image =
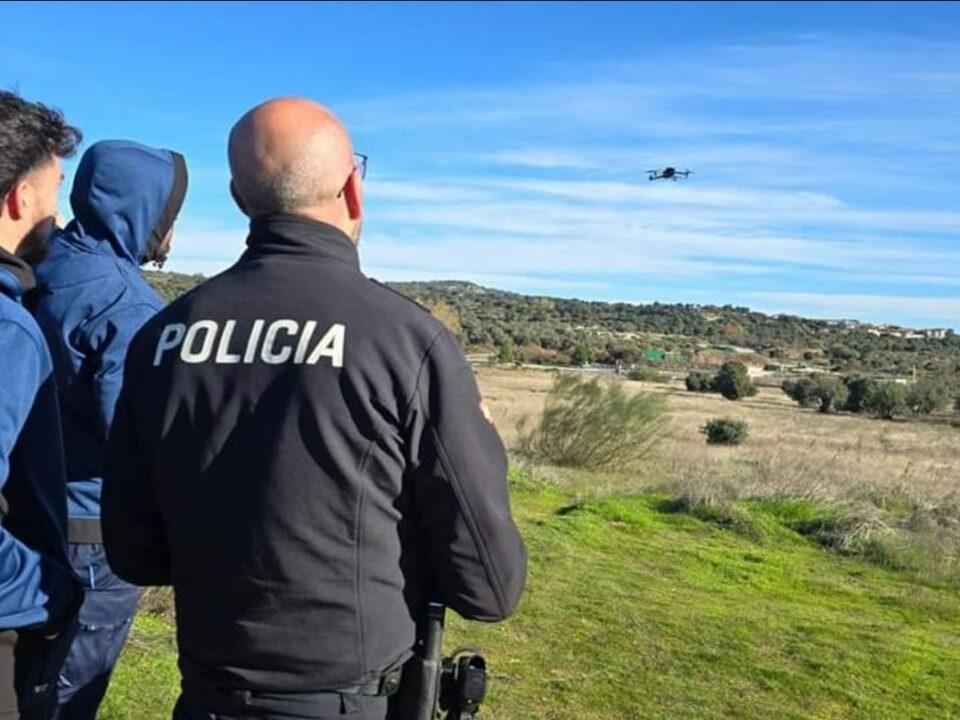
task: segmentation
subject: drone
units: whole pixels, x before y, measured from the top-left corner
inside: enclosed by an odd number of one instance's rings
[[[693,172],[688,169],[684,170],[678,170],[673,167],[667,167],[657,170],[649,170],[647,171],[649,178],[651,181],[660,179],[676,181],[680,176],[686,178]]]

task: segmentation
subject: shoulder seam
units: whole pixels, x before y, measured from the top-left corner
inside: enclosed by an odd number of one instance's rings
[[[413,388],[406,400],[406,409],[408,417],[405,418],[404,427],[408,426],[410,409],[415,397],[419,394],[420,381],[426,362],[437,342],[447,329],[443,328],[432,338],[422,356],[414,379]]]

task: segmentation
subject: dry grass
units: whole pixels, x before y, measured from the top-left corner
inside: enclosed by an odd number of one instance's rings
[[[960,495],[960,431],[946,424],[879,420],[851,415],[826,415],[800,408],[776,388],[761,388],[757,396],[732,403],[718,396],[687,392],[679,380],[668,384],[626,383],[637,390],[655,390],[665,394],[671,419],[665,434],[650,459],[659,472],[649,474],[665,481],[673,476],[746,480],[795,492],[807,492],[822,496],[845,496],[850,487],[870,487],[880,492],[908,490],[931,500]],[[516,422],[524,416],[536,416],[541,410],[552,381],[552,373],[533,370],[504,370],[480,367],[476,378],[507,448],[515,447],[517,441]],[[739,447],[709,447],[699,431],[708,419],[721,414],[748,421],[750,428],[750,441]]]
[[[814,533],[821,542],[843,551],[859,551],[887,564],[910,566],[927,575],[960,576],[960,431],[946,423],[883,421],[860,416],[826,415],[798,407],[777,388],[761,388],[757,396],[732,403],[718,396],[687,392],[680,381],[659,384],[626,382],[628,388],[665,394],[669,416],[668,427],[641,471],[621,474],[579,473],[552,468],[536,468],[539,479],[576,487],[589,496],[657,489],[672,493],[684,505],[727,505],[740,499],[789,498],[832,504],[839,513]],[[508,448],[516,447],[516,422],[524,416],[535,417],[542,409],[553,373],[534,370],[477,369],[478,382]],[[750,439],[741,446],[708,446],[700,430],[709,418],[723,415],[749,422]]]

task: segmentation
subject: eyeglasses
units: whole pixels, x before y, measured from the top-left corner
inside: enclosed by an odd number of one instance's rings
[[[368,156],[361,153],[354,153],[355,163],[354,167],[359,174],[361,179],[365,179],[366,171],[367,170]]]
[[[354,153],[354,170],[360,175],[361,179],[365,179],[368,159],[367,155],[360,153]],[[339,199],[343,196],[344,189],[352,176],[352,173],[346,180],[342,189],[336,194],[335,198]]]

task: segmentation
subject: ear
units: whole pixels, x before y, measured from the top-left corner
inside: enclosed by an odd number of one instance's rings
[[[30,189],[29,183],[25,181],[20,181],[13,187],[4,199],[3,204],[3,209],[9,216],[11,220],[18,221],[25,215],[26,208],[29,203]]]
[[[355,221],[361,219],[363,215],[363,202],[361,185],[358,172],[355,169],[348,179],[343,189],[343,193],[350,220]]]
[[[245,203],[237,191],[232,179],[230,182],[229,188],[231,196],[237,206],[243,214],[249,217],[249,213]]]

